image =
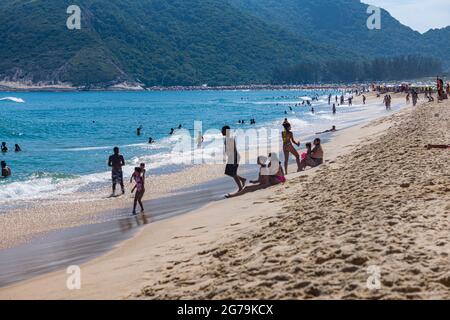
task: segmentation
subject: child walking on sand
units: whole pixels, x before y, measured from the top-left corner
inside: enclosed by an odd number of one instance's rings
[[[144,211],[143,202],[142,204],[142,199],[145,193],[145,164],[141,164],[141,166],[140,167],[136,167],[134,172],[130,180],[130,183],[133,179],[135,182],[135,186],[132,191],[136,190],[135,194],[133,210],[132,214],[136,216],[136,209],[138,202],[139,204],[141,209],[141,213],[145,212]]]

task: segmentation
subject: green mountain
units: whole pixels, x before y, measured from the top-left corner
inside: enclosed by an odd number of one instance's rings
[[[281,68],[301,65],[309,68],[296,68],[305,72],[315,72],[337,61],[356,63],[382,56],[396,56],[414,53],[424,55],[449,57],[449,44],[436,45],[448,39],[449,30],[434,30],[422,35],[402,25],[383,10],[382,29],[370,31],[366,26],[366,6],[355,0],[124,0],[76,0],[82,11],[82,30],[67,30],[67,6],[74,4],[73,0],[0,0],[0,81],[27,81],[35,83],[70,83],[77,86],[102,87],[126,81],[142,83],[147,86],[164,85],[219,85],[275,82]],[[332,80],[347,79],[351,73],[345,77],[329,76]]]
[[[149,85],[179,85],[259,83],[271,81],[274,67],[280,64],[293,63],[300,61],[323,61],[331,58],[330,48],[313,43],[278,27],[270,25],[219,0],[77,0],[82,12],[81,30],[67,30],[66,25],[66,9],[74,1],[52,0],[2,0],[0,32],[2,39],[0,43],[0,79],[54,82],[68,82],[78,85],[104,85],[122,81],[137,81]]]
[[[382,8],[381,13],[381,30],[368,30],[367,21],[370,15],[367,11],[368,5],[355,0],[227,0],[234,6],[256,17],[274,24],[295,34],[306,37],[317,42],[329,44],[339,50],[345,49],[351,50],[368,58],[417,54],[434,57],[440,59],[446,67],[450,67],[449,55],[450,57],[450,45],[448,41],[450,34],[449,28],[430,31],[423,35],[402,24]]]

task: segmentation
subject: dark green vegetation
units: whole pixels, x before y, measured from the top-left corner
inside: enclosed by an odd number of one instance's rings
[[[80,86],[105,86],[123,81],[140,82],[148,86],[161,85],[219,85],[299,81],[350,81],[362,79],[354,69],[366,70],[367,79],[388,79],[387,73],[368,66],[375,57],[412,54],[426,56],[449,56],[450,50],[448,42],[449,28],[431,31],[423,36],[400,24],[383,11],[382,30],[369,31],[366,27],[366,7],[357,0],[125,0],[0,0],[0,79],[13,81],[26,80],[36,83],[68,82]],[[82,30],[70,30],[66,29],[67,7],[75,3],[82,8]],[[437,67],[434,62],[420,70],[419,76],[434,75]],[[332,71],[327,67],[337,65],[350,70],[344,74]],[[392,65],[390,60],[385,60],[385,65]],[[292,76],[293,70],[300,74]]]
[[[342,81],[347,82],[363,81],[392,80],[415,79],[428,75],[436,75],[442,73],[442,63],[436,59],[417,56],[403,56],[399,57],[390,57],[376,58],[372,60],[358,61],[339,60],[327,62],[323,64],[318,64],[305,62],[290,66],[280,67],[275,70],[274,75],[274,82],[279,83],[295,84],[302,83],[314,83],[326,81],[338,82]]]

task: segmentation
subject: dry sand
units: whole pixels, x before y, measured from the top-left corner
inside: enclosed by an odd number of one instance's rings
[[[424,150],[425,143],[450,143],[450,103],[409,108],[365,126],[357,126],[341,132],[325,148],[327,160],[322,167],[294,176],[284,185],[212,204],[193,213],[148,225],[136,236],[108,254],[82,266],[82,290],[67,290],[65,269],[0,290],[0,299],[118,299],[125,298],[178,299],[305,298],[328,299],[338,298],[353,299],[358,298],[409,299],[450,298],[450,172],[450,155],[448,150]],[[366,285],[369,265],[380,267],[381,290],[369,290]]]

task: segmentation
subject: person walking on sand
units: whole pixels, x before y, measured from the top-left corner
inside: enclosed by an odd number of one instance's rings
[[[300,168],[300,156],[298,152],[294,147],[293,144],[297,145],[298,147],[300,146],[300,142],[296,142],[292,133],[290,124],[284,124],[283,127],[284,127],[284,131],[282,133],[283,146],[284,158],[284,165],[286,175],[288,172],[289,157],[291,153],[296,159],[298,170],[299,172]]]
[[[365,106],[366,102],[366,96],[364,95],[362,96],[363,100],[363,103]]]
[[[238,187],[238,192],[243,190],[246,183],[246,179],[238,175],[237,171],[238,171],[240,159],[240,155],[237,149],[235,137],[231,137],[231,132],[230,134],[231,128],[228,126],[224,126],[222,129],[222,134],[225,138],[224,144],[225,148],[225,154],[227,159],[225,171],[225,175],[232,177],[236,183]]]
[[[141,213],[145,212],[144,211],[143,202],[142,204],[142,199],[145,193],[145,165],[141,164],[141,166],[140,167],[136,167],[131,179],[135,181],[135,188],[132,189],[137,191],[135,191],[135,195],[133,209],[132,215],[136,215],[136,209],[138,202],[139,204],[141,209]]]
[[[115,146],[114,150],[114,154],[109,157],[108,166],[112,168],[112,196],[115,196],[116,186],[118,184],[120,184],[122,192],[122,194],[125,194],[125,191],[123,179],[123,173],[122,168],[125,164],[125,162],[124,158],[119,152],[119,148]]]
[[[6,178],[10,176],[11,176],[11,170],[9,166],[6,165],[8,164],[4,161],[1,161],[1,176],[2,178]]]

